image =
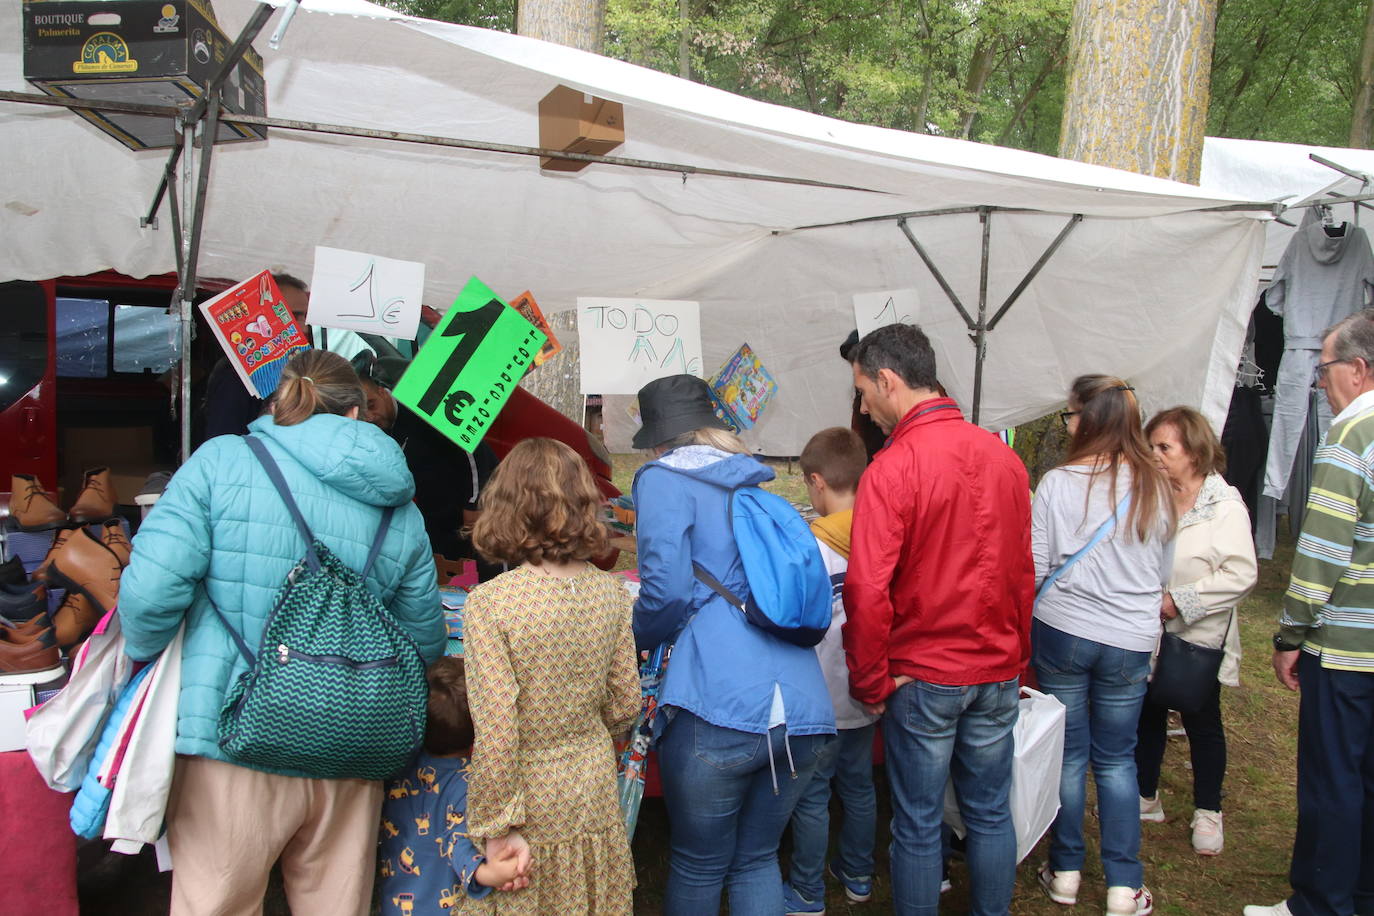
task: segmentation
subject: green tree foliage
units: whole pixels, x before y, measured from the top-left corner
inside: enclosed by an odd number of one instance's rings
[[[1347,142],[1360,45],[1369,0],[1224,0],[1219,14],[1213,60],[1212,97],[1208,131],[1211,135],[1342,147]]]
[[[652,68],[678,74],[682,3],[686,3],[692,79],[750,97],[863,123],[976,140],[1053,154],[1058,148],[1071,0],[608,0],[606,54]],[[1223,0],[1217,26],[1208,132],[1213,135],[1342,146],[1348,137],[1361,37],[1370,0]],[[404,13],[510,31],[514,31],[516,0],[383,0]]]

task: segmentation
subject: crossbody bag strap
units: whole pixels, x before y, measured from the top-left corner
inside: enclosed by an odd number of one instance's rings
[[[1114,528],[1120,515],[1128,509],[1130,501],[1129,491],[1117,505],[1110,516],[1098,527],[1088,542],[1048,575],[1042,583],[1036,595],[1037,602],[1053,586],[1072,565],[1081,559],[1102,541]]]
[[[736,595],[697,562],[693,561],[694,574],[698,581],[706,585],[743,613],[747,613],[745,602]]]
[[[243,439],[265,471],[283,501],[305,542],[307,550],[307,561],[312,570],[317,570],[320,565],[314,546],[314,537],[304,517],[290,492],[289,487],[277,463],[261,440],[250,434]]]

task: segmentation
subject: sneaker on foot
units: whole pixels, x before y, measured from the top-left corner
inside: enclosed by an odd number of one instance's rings
[[[1257,905],[1248,905],[1244,907],[1243,916],[1293,916],[1285,900],[1271,906]]]
[[[1191,819],[1192,837],[1192,846],[1198,855],[1213,856],[1220,854],[1223,849],[1223,816],[1221,812],[1204,809],[1196,809]]]
[[[849,901],[859,903],[870,901],[872,890],[872,876],[862,876],[858,877],[850,876],[843,872],[837,863],[832,861],[828,865],[829,874],[841,884]]]
[[[1076,904],[1081,880],[1081,872],[1077,870],[1065,871],[1053,871],[1047,862],[1036,874],[1039,884],[1050,899],[1057,904],[1071,906]]]
[[[786,916],[823,916],[825,909],[824,899],[810,900],[797,891],[791,884],[784,882],[783,890],[784,909]]]
[[[1160,797],[1157,791],[1154,796],[1149,798],[1142,796],[1139,799],[1140,821],[1161,823],[1166,820]]]
[[[1134,888],[1126,886],[1114,886],[1108,888],[1106,912],[1106,916],[1148,916],[1153,910],[1152,896],[1146,887]]]

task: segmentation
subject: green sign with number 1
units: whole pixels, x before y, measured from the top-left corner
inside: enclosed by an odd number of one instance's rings
[[[470,453],[476,447],[545,342],[546,336],[496,295],[476,277],[472,277],[394,388],[394,397]]]

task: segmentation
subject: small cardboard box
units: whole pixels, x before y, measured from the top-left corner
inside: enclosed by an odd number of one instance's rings
[[[622,104],[588,95],[570,87],[559,85],[539,102],[540,148],[580,153],[606,155],[624,142],[624,113]],[[590,163],[583,161],[554,158],[541,158],[541,168],[560,171],[580,171]]]
[[[175,106],[200,96],[226,57],[232,43],[220,29],[206,0],[23,0],[24,78],[41,90],[53,96]],[[78,110],[78,114],[132,149],[168,148],[174,144],[175,122],[167,118]],[[261,57],[250,48],[221,88],[225,110],[241,114],[266,116],[266,91]],[[265,139],[267,128],[220,123],[216,142]]]
[[[26,746],[24,712],[35,704],[34,688],[29,685],[0,685],[0,752],[23,750]]]

